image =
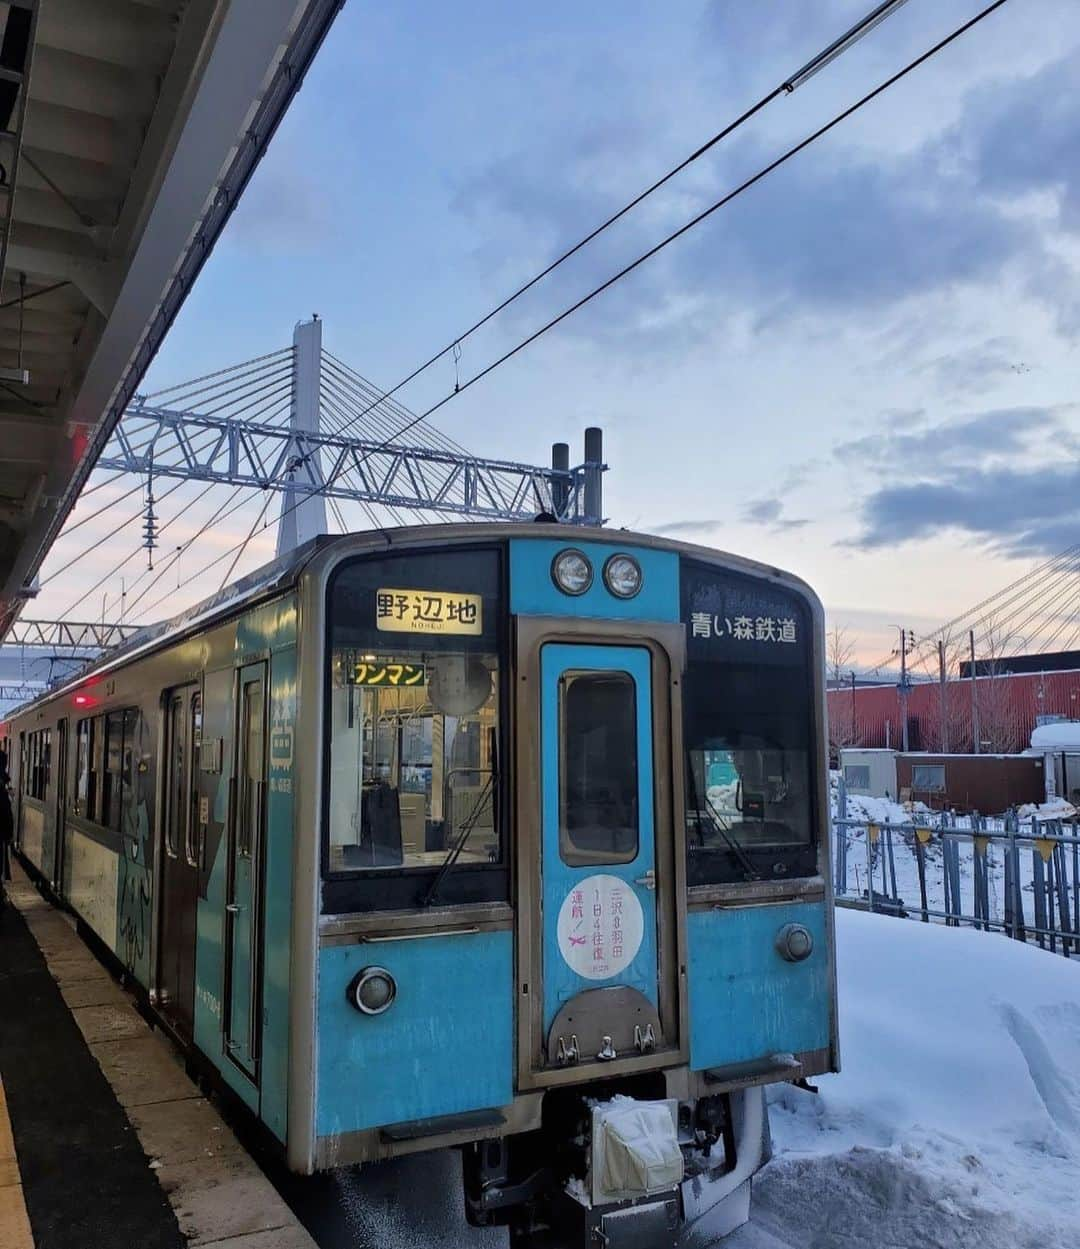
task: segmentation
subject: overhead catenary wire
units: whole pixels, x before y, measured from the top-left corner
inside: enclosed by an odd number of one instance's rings
[[[992,3],[838,114],[703,210],[572,304],[419,414],[398,432],[399,437],[455,399],[610,288],[823,137],[968,32],[1005,4],[1008,0],[994,0]]]
[[[663,250],[832,130],[1004,5],[1006,0],[995,1],[858,100],[684,224],[536,330],[458,386],[454,390],[394,431],[393,439],[398,440],[448,403],[481,380]],[[388,441],[365,452],[358,464],[390,445]],[[282,519],[301,504],[302,499],[280,512]],[[353,420],[360,420],[367,412],[363,409]]]
[[[416,414],[395,400],[386,398],[384,392],[331,353],[323,351],[324,364],[330,369],[330,375],[355,399],[358,410],[356,414],[357,421],[376,419],[383,414],[396,416],[403,424]],[[425,441],[432,446],[441,446],[454,453],[467,453],[466,448],[436,427],[427,427],[424,432],[427,436]]]
[[[242,507],[248,505],[260,492],[257,487],[237,487],[226,503],[221,505],[179,549],[162,562],[154,579],[128,607],[129,615],[133,613],[135,608],[165,574],[172,569],[178,559],[214,524],[227,518]],[[171,588],[167,593],[139,612],[138,616],[144,616],[153,611],[161,603],[173,595],[175,591]],[[208,569],[203,569],[187,578],[189,584],[196,582]],[[230,508],[226,505],[241,491],[245,491],[244,496]],[[216,566],[217,560],[208,567]],[[233,546],[230,551],[238,549]]]
[[[195,582],[235,552],[246,546],[250,541],[250,536],[245,536],[242,540],[220,554],[189,577],[189,582]],[[169,591],[167,594],[154,601],[149,607],[144,609],[141,614],[145,615],[154,610],[163,602],[173,595],[173,591]]]
[[[221,390],[203,386],[198,393],[216,398],[226,395],[228,400],[216,409],[233,417],[245,414],[271,421],[288,411],[291,399],[290,383],[292,347],[261,358],[279,364],[283,359],[289,367],[268,372],[268,366],[252,369],[249,362],[218,371],[210,376],[220,379]],[[144,452],[155,441],[156,432],[140,440],[142,432],[157,430],[156,415],[136,409],[130,410],[127,420],[137,427],[131,435],[131,447],[137,452]],[[139,519],[143,514],[141,510],[115,527],[48,576],[42,584],[47,584]],[[63,538],[143,488],[140,483],[65,530]],[[187,448],[196,454],[213,447],[221,439],[217,431],[211,429],[190,438]],[[164,458],[172,451],[183,450],[178,431],[166,429],[164,441],[154,447],[155,455]],[[156,394],[186,394],[206,378],[183,383]],[[141,542],[112,572],[98,582],[98,587],[114,575],[144,548]],[[188,482],[180,480],[166,489],[156,500],[159,505]],[[269,435],[255,436],[253,444],[258,452],[264,448]],[[242,386],[232,385],[241,369],[247,374]],[[62,619],[85,599],[85,595],[61,613]],[[168,476],[168,462],[159,462],[159,475]],[[205,496],[212,484],[187,505],[188,509]],[[171,520],[161,526],[159,534],[169,527]],[[273,377],[274,385],[267,386],[268,377]],[[227,502],[236,497],[235,489]]]
[[[145,549],[141,542],[125,556],[88,589],[58,614],[58,619],[67,619],[83,602],[115,576]],[[209,483],[189,504],[183,513],[179,513],[163,523],[159,530],[159,536],[167,531],[172,524],[198,504],[214,487],[214,483]],[[145,567],[128,588],[128,594],[132,593],[139,583],[152,571]],[[230,494],[230,499],[234,498],[240,488],[238,487]],[[185,483],[177,483],[177,488]]]
[[[145,510],[141,509],[131,515],[88,547],[83,549],[59,568],[40,581],[41,588],[50,583],[130,525],[142,519]],[[189,482],[182,478],[165,489],[156,501],[159,505]],[[130,496],[136,489],[141,490],[144,484],[140,481],[137,486],[109,506],[115,505]],[[164,531],[170,521],[159,527],[159,533]],[[133,556],[143,549],[141,542],[134,552]]]
[[[385,392],[360,414],[361,419],[455,349],[615,224],[781,96],[789,95],[902,6],[907,0],[884,0],[859,21],[756,102],[588,233],[438,351]]]
[[[332,432],[341,434],[348,419],[348,414],[341,411],[340,398],[333,390],[327,390],[322,395],[323,411],[325,416],[330,416],[328,424]],[[357,471],[350,467],[339,473],[340,478],[359,492],[364,488],[364,484],[360,478]],[[395,518],[396,523],[401,523],[400,516],[396,508],[385,502],[379,504]],[[464,484],[462,483],[455,492],[460,501],[464,502]],[[434,515],[444,518],[452,513],[444,510],[434,509]],[[401,446],[396,443],[387,443],[387,449],[391,451]],[[369,509],[365,509],[368,515],[374,518]],[[356,502],[366,502],[361,499]]]
[[[237,554],[227,570],[218,589],[218,593],[224,589],[232,573],[254,535],[256,530],[263,519],[271,501],[272,496],[268,494]]]
[[[349,484],[358,492],[362,491],[364,484],[352,467],[339,474],[342,480]],[[367,500],[357,500],[363,507],[365,512],[376,527],[381,527],[377,517]],[[324,413],[335,414],[335,400],[328,395],[323,395]],[[378,505],[389,513],[397,524],[401,523],[400,514],[388,503],[383,502]],[[340,432],[340,424],[334,432]],[[283,515],[289,515],[287,510]]]

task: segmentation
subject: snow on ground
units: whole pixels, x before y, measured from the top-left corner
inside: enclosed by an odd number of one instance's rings
[[[1063,799],[1058,798],[1041,804],[1024,804],[1017,808],[1017,814],[1021,820],[1029,820],[1033,815],[1042,820],[1052,819],[1059,820],[1074,820],[1078,814],[1077,808]]]
[[[1076,1249],[1080,1242],[1080,964],[984,931],[925,925],[849,910],[837,911],[842,1074],[819,1078],[820,1095],[781,1085],[770,1095],[775,1157],[755,1181],[752,1222],[724,1242],[725,1249]]]
[[[847,807],[846,819],[857,821],[866,821],[882,824],[886,823],[907,825],[918,821],[920,815],[931,815],[929,809],[922,803],[909,803],[906,807],[888,798],[849,794],[846,799]],[[832,788],[832,810],[835,817],[837,813],[837,788],[835,783]]]

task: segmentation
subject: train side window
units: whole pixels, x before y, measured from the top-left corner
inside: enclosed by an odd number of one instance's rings
[[[201,694],[196,692],[191,695],[190,704],[190,738],[191,744],[188,783],[188,808],[186,824],[185,847],[186,859],[191,866],[199,867],[199,854],[198,788],[195,775],[199,765],[202,737],[202,709]]]
[[[168,855],[174,859],[179,857],[182,823],[186,807],[185,800],[187,781],[186,746],[183,715],[184,698],[179,694],[172,697],[168,711],[168,749],[170,753],[167,771],[167,785],[165,829],[165,848]]]
[[[139,708],[128,708],[123,711],[123,749],[121,783],[121,829],[131,836],[139,836],[138,819],[140,776],[145,769],[145,763],[142,756],[142,714]]]
[[[242,765],[238,852],[245,857],[253,857],[260,836],[263,813],[264,778],[266,774],[265,741],[265,699],[262,678],[244,683],[242,694]]]
[[[81,719],[76,726],[76,756],[74,813],[87,818],[90,790],[90,719]]]
[[[87,808],[85,813],[87,820],[98,821],[102,805],[102,758],[104,717],[96,716],[90,722],[89,745],[89,775]]]
[[[100,822],[111,830],[120,831],[121,823],[122,776],[123,766],[123,734],[124,712],[110,712],[105,717],[104,747],[105,753],[105,765],[103,773],[102,808],[100,814]]]
[[[26,796],[33,797],[35,793],[36,759],[37,747],[37,732],[30,732],[26,737],[25,747],[23,752],[22,783],[22,791]]]
[[[26,796],[43,801],[46,797],[50,782],[51,729],[39,729],[26,735],[22,755],[22,766],[20,780],[22,791]]]
[[[631,862],[638,854],[639,828],[636,693],[634,679],[625,671],[565,672],[559,684],[560,761],[559,810],[560,852],[563,861],[572,866]]]

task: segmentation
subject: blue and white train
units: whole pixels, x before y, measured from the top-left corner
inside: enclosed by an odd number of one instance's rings
[[[18,850],[36,875],[106,945],[192,1060],[245,1106],[296,1173],[450,1147],[462,1150],[465,1212],[474,1225],[506,1224],[516,1245],[671,1245],[692,1222],[720,1232],[746,1218],[750,1180],[769,1148],[762,1087],[838,1068],[827,811],[822,609],[800,580],[735,556],[642,535],[544,524],[412,528],[318,539],[170,622],[147,630],[77,679],[23,707],[3,726],[15,768]]]

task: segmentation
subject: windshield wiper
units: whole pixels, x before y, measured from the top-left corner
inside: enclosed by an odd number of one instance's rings
[[[422,907],[430,907],[435,901],[444,881],[457,862],[470,835],[474,831],[485,802],[494,789],[496,774],[492,770],[485,785],[481,791],[472,810],[463,822],[460,833],[439,869],[427,892],[419,902]]]
[[[709,799],[706,793],[701,796],[710,815],[710,822],[726,843],[737,859],[745,874],[746,880],[761,880],[761,876],[739,841],[725,824],[724,820]],[[694,809],[699,823],[702,814],[690,759],[690,752],[687,750],[687,770]]]
[[[749,880],[759,880],[761,876],[738,840],[725,826],[722,818],[706,795],[704,799],[705,805],[712,817],[711,822],[735,855]]]

